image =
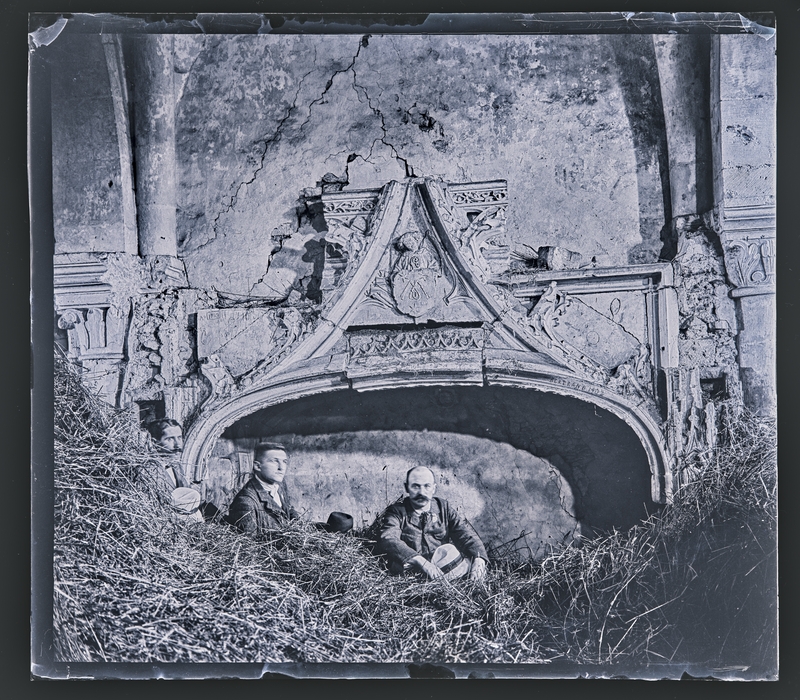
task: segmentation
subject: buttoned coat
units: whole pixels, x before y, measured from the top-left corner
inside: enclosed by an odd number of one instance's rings
[[[264,488],[256,477],[252,477],[236,496],[230,506],[226,520],[243,532],[250,535],[262,535],[285,524],[290,520],[299,516],[290,504],[284,487],[280,487],[280,495],[283,505],[278,505],[269,492]]]
[[[384,512],[377,540],[377,550],[387,556],[390,573],[401,573],[404,569],[404,564],[413,557],[420,554],[429,560],[435,548],[446,543],[452,543],[464,557],[489,559],[484,546],[474,528],[451,507],[446,500],[436,497],[432,499],[429,513],[422,522],[419,514],[415,513],[410,498],[407,497],[400,502],[393,504]]]

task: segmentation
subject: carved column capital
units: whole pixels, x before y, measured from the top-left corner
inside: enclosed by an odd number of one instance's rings
[[[733,207],[718,206],[703,215],[703,219],[707,226],[718,234],[722,244],[725,264],[728,280],[734,288],[730,295],[735,298],[764,294],[775,294],[775,235],[776,223],[774,206],[766,205]]]

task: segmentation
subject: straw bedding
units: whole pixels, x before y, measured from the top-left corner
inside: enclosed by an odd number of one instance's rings
[[[496,553],[485,582],[432,582],[389,576],[363,537],[322,533],[307,523],[295,522],[266,541],[254,541],[223,524],[182,521],[161,498],[162,489],[156,477],[163,465],[129,413],[116,411],[89,395],[65,360],[56,362],[54,610],[54,640],[57,660],[76,662],[444,662],[547,663],[558,659],[580,663],[651,665],[694,662],[770,671],[775,664],[776,532],[775,434],[771,425],[753,419],[730,421],[723,446],[702,462],[702,478],[678,494],[674,504],[630,531],[612,533],[552,552],[537,564]]]

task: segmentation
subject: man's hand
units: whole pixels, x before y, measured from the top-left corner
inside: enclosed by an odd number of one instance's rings
[[[443,578],[444,574],[437,566],[420,555],[411,558],[411,562],[413,563],[431,579]]]
[[[486,573],[487,561],[479,557],[476,557],[473,562],[469,576],[470,580],[479,581],[483,579]]]

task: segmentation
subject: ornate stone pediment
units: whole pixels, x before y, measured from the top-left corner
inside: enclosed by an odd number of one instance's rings
[[[657,413],[656,375],[660,368],[672,366],[668,347],[661,347],[670,313],[668,265],[583,270],[511,272],[505,213],[508,197],[505,181],[451,184],[430,178],[410,178],[378,189],[321,194],[320,202],[327,227],[321,303],[316,311],[292,309],[211,309],[198,314],[198,358],[205,364],[212,360],[225,368],[233,383],[226,382],[225,397],[255,390],[296,365],[342,352],[343,347],[347,376],[363,375],[366,364],[384,365],[388,351],[399,357],[425,349],[427,362],[445,362],[445,354],[456,372],[460,353],[488,348],[526,353],[534,364],[556,366],[584,382],[596,384],[647,405],[652,413]],[[476,328],[482,337],[479,347],[459,345],[462,337],[471,337]]]
[[[650,456],[655,500],[664,501],[671,487],[664,475],[666,440],[661,427],[670,402],[667,377],[676,365],[677,313],[671,265],[551,270],[513,265],[505,217],[508,196],[505,181],[452,184],[431,178],[411,178],[374,190],[318,194],[327,227],[320,302],[312,308],[211,309],[198,313],[198,359],[214,390],[201,408],[186,457],[199,470],[215,434],[240,416],[269,404],[312,393],[346,387],[362,390],[426,384],[511,384],[571,395],[613,410],[639,432]]]

